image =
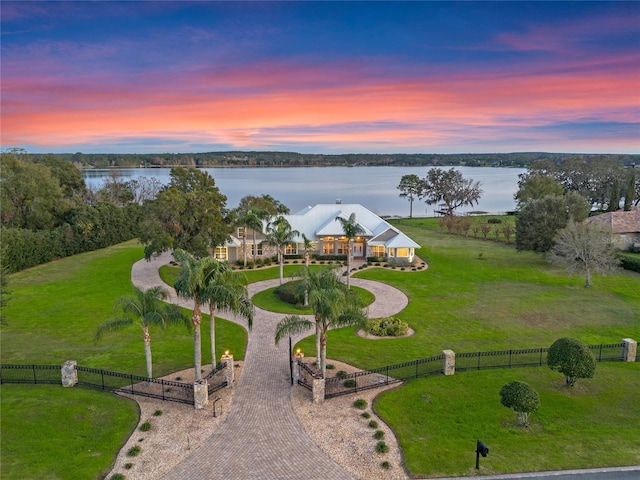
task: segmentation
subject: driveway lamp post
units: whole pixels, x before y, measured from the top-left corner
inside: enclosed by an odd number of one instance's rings
[[[476,458],[476,463],[475,468],[479,470],[479,458],[481,454],[483,458],[488,456],[489,450],[487,446],[481,441],[477,439]]]

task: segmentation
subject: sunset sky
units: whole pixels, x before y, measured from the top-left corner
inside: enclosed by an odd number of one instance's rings
[[[464,153],[532,151],[601,153],[640,153],[640,2],[160,2],[9,2],[1,2],[1,148],[19,147],[31,152],[142,153],[271,150],[313,153]]]

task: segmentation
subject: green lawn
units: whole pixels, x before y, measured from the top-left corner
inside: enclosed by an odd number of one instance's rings
[[[54,385],[5,385],[0,388],[0,403],[2,414],[0,418],[2,437],[0,444],[0,478],[6,479],[79,480],[102,478],[108,471],[118,452],[138,423],[139,411],[136,402],[111,394],[79,387],[67,389]]]
[[[259,292],[252,297],[252,302],[258,307],[268,311],[290,314],[302,315],[313,314],[312,309],[299,305],[293,305],[282,301],[275,293],[276,286]],[[370,305],[375,299],[374,295],[369,291],[352,285],[351,289],[356,292],[365,306]]]
[[[624,271],[610,277],[594,276],[591,289],[584,289],[581,277],[568,277],[564,271],[550,267],[542,256],[516,252],[513,245],[440,233],[435,220],[402,220],[402,230],[423,246],[417,254],[430,265],[428,270],[410,272],[380,268],[362,270],[354,276],[386,282],[406,292],[411,302],[398,316],[417,332],[413,337],[372,342],[357,336],[351,327],[329,332],[328,356],[366,369],[439,354],[445,348],[459,352],[545,346],[562,336],[574,336],[588,343],[616,343],[627,337],[638,338],[640,330],[640,274]],[[374,407],[399,435],[407,467],[416,475],[473,474],[475,439],[482,438],[491,448],[490,457],[483,460],[483,473],[640,463],[638,453],[640,365],[599,364],[595,379],[580,382],[574,390],[563,389],[561,377],[545,368],[470,372],[448,377],[434,377],[413,381],[380,397]],[[95,327],[111,315],[114,299],[131,291],[130,277],[131,265],[142,257],[142,248],[132,242],[43,265],[10,276],[11,301],[3,311],[9,324],[2,326],[2,363],[61,363],[70,358],[83,365],[145,375],[142,336],[136,329],[110,334],[99,344],[92,343]],[[74,400],[79,411],[107,404],[107,416],[126,417],[117,410],[131,408],[109,404],[105,399],[123,402],[111,395],[84,389],[41,386],[3,386],[2,391],[2,474],[17,463],[38,463],[29,451],[9,446],[4,429],[21,423],[6,412],[20,403],[28,392],[45,392],[33,396],[33,411],[47,410],[36,425],[24,428],[38,443],[50,440],[49,429],[58,427],[57,409],[48,410],[47,398],[52,406]],[[151,331],[155,374],[160,375],[192,366],[192,335],[183,328]],[[499,404],[498,391],[503,384],[514,379],[527,381],[540,391],[543,406],[532,418],[532,427],[525,432],[515,427],[515,416]],[[243,358],[247,333],[234,323],[216,320],[217,350],[231,349],[236,359]],[[111,441],[108,460],[81,478],[96,478],[108,465],[131,427],[127,420],[121,420]],[[249,282],[278,278],[278,266],[269,269],[243,270]],[[71,453],[107,451],[107,447],[93,447],[81,435]],[[34,473],[28,478],[74,478],[67,474]],[[312,336],[299,343],[304,352],[316,350]],[[285,265],[285,276],[293,276],[300,264]],[[203,362],[211,361],[206,339],[203,343]],[[162,269],[164,280],[171,284],[172,269]],[[575,444],[565,459],[562,452],[567,443]],[[208,339],[208,321],[204,319],[202,337]],[[61,455],[58,470],[66,468],[67,459]],[[42,463],[59,458],[47,453]]]
[[[621,342],[622,338],[638,336],[640,328],[640,274],[624,271],[612,276],[595,276],[592,287],[585,290],[583,277],[570,277],[562,270],[549,266],[543,257],[526,252],[516,252],[512,245],[439,233],[437,229],[421,227],[422,219],[413,227],[404,219],[402,227],[405,232],[423,246],[417,254],[429,264],[428,270],[408,272],[378,268],[364,270],[354,276],[386,282],[404,291],[411,299],[407,308],[397,316],[408,323],[417,332],[413,337],[375,342],[356,336],[352,327],[329,332],[328,356],[365,368],[370,368],[408,361],[441,353],[444,348],[459,352],[548,346],[560,336],[574,336],[589,344]],[[313,338],[306,338],[299,346],[305,351],[313,351]]]
[[[564,386],[564,376],[545,367],[466,372],[446,377],[440,376],[411,381],[401,388],[384,392],[375,400],[374,409],[394,430],[402,448],[405,466],[413,476],[457,476],[597,467],[635,465],[640,464],[640,399],[640,362],[632,363],[599,363],[594,378],[581,380],[572,388]],[[515,413],[500,404],[500,387],[512,380],[526,381],[540,393],[541,404],[539,410],[531,415],[529,428],[518,427]],[[488,458],[481,458],[481,471],[475,471],[475,445],[479,438],[490,448]]]
[[[130,278],[132,264],[144,256],[141,248],[132,241],[109,248],[67,258],[29,269],[9,276],[11,298],[4,312],[7,318],[7,325],[2,326],[2,363],[35,363],[60,364],[67,360],[76,360],[79,365],[141,375],[146,375],[141,329],[135,327],[105,335],[99,343],[94,343],[93,338],[96,326],[112,316],[114,301],[120,296],[132,293]],[[165,331],[155,328],[151,329],[154,375],[158,376],[193,366],[193,336],[185,327],[173,327]],[[246,345],[246,330],[235,324],[221,319],[216,321],[217,351],[229,349],[237,360],[243,359]],[[207,339],[209,335],[208,316],[205,316],[202,329],[203,362],[209,363],[211,354]]]

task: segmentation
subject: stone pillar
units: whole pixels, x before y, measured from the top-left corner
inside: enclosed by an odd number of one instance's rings
[[[455,352],[451,350],[443,350],[443,371],[444,375],[455,375]]]
[[[233,388],[234,376],[234,368],[233,355],[231,355],[227,352],[221,357],[221,363],[226,363],[226,367],[224,371],[225,375],[225,378],[227,382],[227,388]]]
[[[78,383],[78,377],[76,367],[77,363],[76,361],[67,361],[61,366],[62,387],[72,387]]]
[[[208,382],[205,380],[201,380],[194,383],[194,409],[205,409],[208,405]]]
[[[325,398],[325,378],[313,378],[313,388],[312,393],[313,399],[313,403],[323,403]]]
[[[300,361],[301,363],[303,356],[304,358],[304,354],[300,352],[299,348],[296,353],[295,352],[294,357],[292,361],[293,365],[292,372],[293,370],[293,385],[297,385],[300,378]]]
[[[635,362],[637,353],[637,341],[630,338],[624,338],[623,341],[623,361],[628,362]]]

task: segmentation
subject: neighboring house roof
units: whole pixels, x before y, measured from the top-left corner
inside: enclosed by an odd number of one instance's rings
[[[592,217],[587,220],[594,224],[601,226],[615,234],[636,233],[640,232],[640,206],[636,206],[635,208],[629,211],[621,211],[609,212]]]

